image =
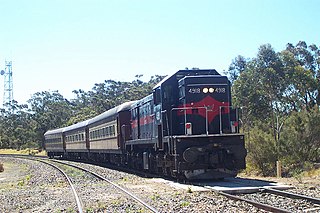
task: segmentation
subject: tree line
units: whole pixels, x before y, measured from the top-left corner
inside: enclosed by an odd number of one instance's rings
[[[320,114],[319,110],[320,98],[320,49],[314,44],[308,45],[303,40],[295,44],[288,43],[283,51],[276,52],[270,44],[261,45],[255,58],[247,58],[243,56],[236,56],[226,72],[232,84],[233,104],[241,108],[241,129],[245,132],[248,155],[247,160],[248,170],[255,171],[265,175],[273,175],[275,171],[276,160],[282,160],[284,167],[284,174],[293,175],[311,167],[314,162],[320,162]],[[0,111],[0,148],[13,148],[17,149],[30,148],[42,148],[44,139],[43,135],[47,130],[70,125],[92,117],[126,101],[139,99],[151,93],[154,85],[164,78],[164,76],[154,76],[147,82],[141,81],[138,74],[133,82],[125,82],[110,80],[95,84],[91,91],[74,90],[75,98],[67,101],[58,91],[49,92],[45,91],[35,93],[26,104],[19,104],[15,101]]]
[[[285,49],[277,53],[270,44],[266,44],[259,47],[256,57],[248,59],[243,56],[237,56],[232,62],[229,68],[228,73],[232,82],[233,101],[235,105],[242,107],[242,128],[247,134],[246,140],[248,151],[247,163],[252,170],[261,172],[264,175],[274,175],[276,162],[278,160],[282,161],[284,166],[284,174],[290,175],[294,175],[305,169],[309,169],[314,162],[320,162],[320,114],[319,110],[320,100],[320,50],[315,44],[309,45],[302,40],[295,45],[288,43]]]
[[[86,92],[80,89],[73,91],[75,98],[70,100],[66,99],[57,91],[47,92],[49,91],[38,92],[32,95],[25,105],[14,101],[0,110],[0,148],[11,148],[15,149],[36,148],[42,149],[44,138],[43,134],[48,130],[66,126],[91,118],[127,101],[136,100],[140,99],[151,93],[153,87],[166,76],[155,75],[151,77],[149,81],[145,82],[139,79],[143,76],[138,74],[133,82],[125,82],[110,80],[106,80],[102,83],[95,84],[91,91]]]

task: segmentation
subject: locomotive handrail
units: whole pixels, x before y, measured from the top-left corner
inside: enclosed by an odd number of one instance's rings
[[[182,110],[184,111],[185,118],[184,122],[186,123],[187,122],[186,117],[186,112],[187,110],[198,109],[205,109],[206,111],[205,115],[206,131],[206,135],[209,135],[208,118],[208,113],[210,110],[211,112],[214,107],[214,105],[210,106],[206,106],[194,107],[195,106],[189,107],[175,107],[171,109],[170,126],[170,133],[173,133],[172,132],[172,119],[173,111]],[[219,106],[219,129],[220,129],[219,133],[222,134],[223,134],[223,130],[222,113],[222,108],[235,109],[236,109],[236,117],[237,121],[239,121],[238,114],[238,108],[234,108],[233,106]],[[237,132],[240,130],[238,129],[235,131]],[[172,134],[168,134],[170,135]]]
[[[175,110],[184,110],[185,119],[185,123],[187,122],[186,119],[186,110],[199,109],[205,109],[206,111],[206,116],[205,120],[206,126],[206,134],[209,135],[208,124],[208,111],[211,111],[207,109],[213,109],[214,107],[214,105],[210,105],[212,106],[205,106],[189,107],[176,107],[171,109],[171,119],[170,117],[171,125],[171,131],[172,129],[172,112]]]
[[[219,106],[219,113],[220,127],[220,134],[223,134],[222,125],[222,108],[225,108],[234,109],[232,108],[236,109],[236,117],[239,122],[238,113],[238,108],[234,108],[233,106]],[[237,132],[239,131],[238,129]]]

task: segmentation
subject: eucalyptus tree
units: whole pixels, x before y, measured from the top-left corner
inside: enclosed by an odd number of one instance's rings
[[[44,140],[43,135],[47,130],[56,128],[66,126],[67,122],[70,118],[72,114],[71,106],[69,101],[62,96],[58,91],[48,92],[47,90],[42,92],[38,92],[32,95],[31,99],[27,100],[30,106],[30,113],[32,114],[31,118],[35,121],[36,125],[35,130],[37,133],[37,141],[40,145]]]
[[[35,127],[35,122],[31,118],[31,116],[27,109],[29,107],[25,104],[19,105],[17,101],[13,101],[10,105],[11,106],[1,110],[0,139],[0,148],[12,148],[19,149],[28,147],[32,147],[36,148],[39,146],[36,142],[34,127]]]
[[[151,93],[154,86],[165,77],[157,75],[150,78],[149,82],[145,82],[140,79],[143,75],[136,75],[136,79],[131,82],[110,80],[112,79],[106,80],[102,83],[96,83],[90,91],[86,92],[82,90],[74,90],[73,92],[77,97],[71,101],[73,112],[72,116],[68,123],[69,124],[81,121],[87,119],[104,112],[127,101],[137,100],[142,98]]]
[[[232,84],[239,77],[242,72],[244,72],[247,66],[249,59],[247,59],[243,56],[239,55],[237,57],[233,59],[228,69],[227,73]]]
[[[305,41],[299,41],[295,46],[290,43],[287,44],[286,51],[291,52],[292,56],[296,61],[294,72],[291,76],[294,83],[293,87],[295,91],[298,95],[299,100],[305,109],[309,110],[317,104],[319,107],[320,103],[320,49],[314,44],[308,46]]]
[[[285,50],[277,53],[270,44],[263,45],[259,47],[256,57],[246,60],[246,63],[242,63],[241,56],[234,59],[229,69],[229,76],[233,76],[234,80],[232,89],[234,100],[234,104],[244,107],[249,115],[245,120],[245,125],[249,125],[252,131],[250,134],[251,142],[249,159],[251,156],[254,162],[266,175],[274,163],[275,160],[281,158],[287,159],[292,158],[297,162],[300,160],[311,160],[319,159],[314,156],[319,156],[319,146],[320,136],[316,131],[320,121],[319,112],[319,104],[320,78],[319,69],[320,65],[319,50],[315,44],[309,45],[302,41],[295,45],[288,44]],[[276,155],[268,155],[262,153],[270,153],[272,149]],[[297,125],[300,121],[301,125]],[[292,157],[296,155],[300,157]]]

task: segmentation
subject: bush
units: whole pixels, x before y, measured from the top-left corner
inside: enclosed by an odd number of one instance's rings
[[[283,162],[284,170],[284,175],[290,177],[295,176],[300,173],[311,170],[313,166],[313,163],[320,161],[320,118],[320,113],[317,107],[309,111],[304,110],[304,111],[292,113],[287,119],[285,123],[280,141],[281,146],[280,151],[281,161]]]
[[[272,128],[273,127],[268,120],[262,122],[256,121],[253,128],[250,129],[250,137],[247,138],[246,143],[248,151],[247,162],[247,168],[245,172],[250,174],[254,173],[266,176],[275,175],[276,167],[276,161],[279,160],[282,162],[282,175],[289,177],[298,177],[302,172],[311,170],[314,163],[320,163],[320,112],[318,106],[317,106],[312,109],[293,112],[283,118],[284,123],[278,135],[274,136],[275,132]]]
[[[272,135],[263,130],[256,127],[250,131],[250,137],[249,139],[250,143],[248,149],[247,164],[252,166],[249,167],[258,169],[258,173],[260,173],[264,176],[268,176],[275,175],[276,168],[277,155],[277,151],[274,140],[272,137]]]

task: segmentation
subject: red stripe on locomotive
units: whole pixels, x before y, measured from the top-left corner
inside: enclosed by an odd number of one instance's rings
[[[208,107],[207,115],[208,119],[208,122],[211,123],[214,119],[214,118],[220,114],[220,107],[222,107],[221,112],[221,114],[228,114],[230,111],[229,106],[229,102],[220,102],[216,100],[210,96],[206,96],[205,98],[198,102],[185,104],[184,106],[179,106],[179,108],[191,108],[189,109],[183,110],[179,110],[178,112],[178,116],[180,116],[186,114],[190,115],[195,114],[196,114],[202,117],[206,118],[206,109],[202,107]],[[193,110],[192,108],[196,109],[198,110]]]

